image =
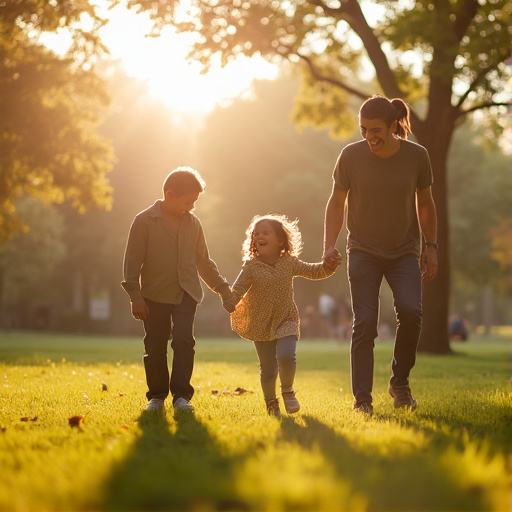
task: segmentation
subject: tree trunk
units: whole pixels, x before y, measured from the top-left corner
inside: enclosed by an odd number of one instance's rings
[[[427,121],[416,131],[419,143],[426,147],[429,152],[434,178],[432,189],[437,212],[438,226],[438,272],[435,279],[424,284],[423,291],[423,322],[418,351],[427,353],[444,354],[451,353],[448,328],[450,285],[448,209],[447,178],[446,166],[449,147],[454,127],[454,120],[441,115],[431,117],[436,120],[431,123]]]

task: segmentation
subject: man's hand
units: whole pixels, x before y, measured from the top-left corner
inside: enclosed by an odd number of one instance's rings
[[[423,249],[421,257],[421,264],[422,280],[425,282],[434,279],[437,273],[438,268],[437,253],[437,249],[431,246],[426,245]]]
[[[341,255],[337,249],[333,247],[325,250],[323,257],[323,263],[326,268],[331,269],[335,269],[341,264],[342,260]]]
[[[141,296],[134,299],[131,303],[131,309],[133,317],[137,320],[145,321],[148,317],[149,313],[147,305],[143,297]]]

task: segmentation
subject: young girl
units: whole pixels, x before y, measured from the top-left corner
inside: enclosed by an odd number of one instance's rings
[[[299,317],[293,294],[293,277],[299,276],[311,279],[322,279],[333,275],[340,259],[332,267],[321,263],[306,263],[297,258],[302,248],[301,234],[295,221],[291,221],[282,215],[255,216],[246,232],[246,238],[243,244],[243,255],[244,265],[232,288],[233,292],[232,296],[223,302],[225,309],[231,313],[231,325],[233,330],[242,337],[254,342],[260,364],[260,379],[268,414],[280,418],[280,408],[276,393],[276,381],[279,374],[285,410],[289,413],[299,412],[300,406],[294,391],[294,380],[296,368],[296,346],[299,335]]]

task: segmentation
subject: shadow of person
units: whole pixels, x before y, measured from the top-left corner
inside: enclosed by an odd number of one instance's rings
[[[168,415],[152,411],[144,411],[139,418],[140,435],[125,458],[119,462],[112,472],[106,488],[105,510],[141,511],[158,510],[217,510],[221,511],[238,510],[249,510],[249,505],[238,496],[234,479],[234,467],[244,455],[229,456],[211,435],[205,425],[190,411],[176,411],[171,421]]]
[[[344,436],[343,433],[323,423],[313,416],[305,415],[296,418],[288,416],[283,418],[281,424],[283,440],[296,442],[306,451],[320,450],[326,462],[330,464],[339,480],[348,484],[354,496],[361,496],[366,501],[368,510],[405,510],[420,510],[461,510],[461,503],[467,504],[467,489],[456,486],[450,466],[438,457],[438,452],[420,448],[414,443],[397,435],[395,439],[387,439],[379,440],[379,430],[369,428],[367,439],[364,434],[354,435],[353,425],[350,427],[351,437]],[[476,493],[472,498],[472,510],[486,510],[485,497]],[[385,438],[385,431],[381,431]],[[435,492],[428,491],[435,488]]]

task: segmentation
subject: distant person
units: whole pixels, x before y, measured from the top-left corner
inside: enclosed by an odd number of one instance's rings
[[[337,304],[335,299],[331,295],[324,293],[320,295],[318,302],[318,307],[320,315],[322,319],[323,330],[325,335],[329,338],[336,338],[337,311]]]
[[[322,279],[332,275],[337,267],[337,263],[307,263],[298,259],[302,246],[301,234],[295,221],[291,221],[282,215],[255,216],[246,232],[246,238],[243,244],[243,255],[244,265],[232,288],[233,296],[224,302],[224,306],[231,315],[232,329],[243,338],[253,341],[260,363],[260,380],[267,411],[270,416],[280,417],[280,408],[276,393],[276,382],[279,375],[283,400],[286,411],[290,414],[298,412],[301,407],[295,395],[294,384],[296,369],[296,347],[300,332],[299,317],[293,294],[293,279],[297,276],[313,279]]]
[[[336,242],[344,220],[345,202],[347,209],[347,238],[348,272],[354,318],[351,342],[351,374],[355,411],[373,414],[372,398],[375,339],[378,335],[379,293],[383,277],[388,282],[393,294],[397,325],[389,386],[389,392],[394,399],[394,408],[404,407],[415,409],[417,405],[409,385],[409,374],[414,365],[421,327],[422,311],[422,281],[432,280],[437,274],[437,215],[431,191],[433,179],[428,152],[425,148],[407,139],[410,128],[410,109],[403,100],[374,96],[363,104],[359,113],[360,132],[364,140],[347,145],[341,152],[334,168],[332,193],[327,204],[325,217],[324,262],[333,262],[337,257]],[[422,246],[422,234],[426,241]]]
[[[178,167],[167,176],[163,185],[163,198],[136,216],[131,226],[124,256],[123,287],[130,297],[133,318],[143,321],[145,354],[143,358],[148,389],[146,394],[148,401],[146,410],[163,410],[165,400],[171,393],[174,409],[194,411],[190,400],[195,391],[190,382],[194,364],[195,344],[193,330],[196,308],[204,296],[199,277],[213,290],[226,298],[231,294],[227,281],[221,276],[215,263],[210,257],[200,221],[192,212],[194,205],[206,185],[197,171],[187,167]],[[173,353],[172,368],[170,379],[167,358],[167,345],[171,336]]]
[[[463,341],[467,341],[468,337],[468,326],[466,320],[459,315],[455,315],[450,318],[449,325],[449,331],[450,339],[455,340]]]

